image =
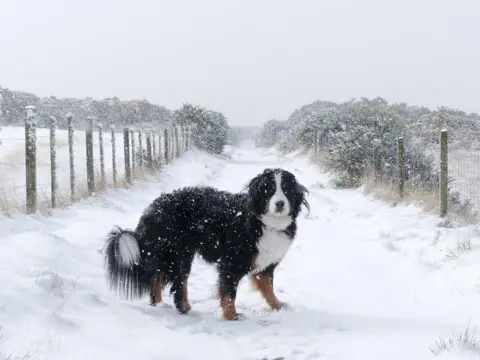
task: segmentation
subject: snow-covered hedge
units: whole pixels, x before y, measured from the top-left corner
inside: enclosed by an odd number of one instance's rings
[[[220,112],[206,109],[199,106],[188,104],[184,104],[182,107],[174,112],[174,122],[181,125],[194,125],[194,129],[192,134],[192,138],[196,146],[199,148],[215,154],[221,154],[229,139],[230,133],[230,128],[224,115]]]
[[[427,155],[427,149],[438,149],[439,132],[443,128],[449,129],[449,148],[476,148],[480,133],[480,116],[442,107],[432,111],[424,107],[410,106],[403,104],[390,104],[382,98],[368,99],[351,100],[340,104],[324,101],[317,101],[294,111],[287,121],[270,121],[266,123],[258,140],[259,146],[271,146],[275,145],[284,151],[291,151],[300,147],[314,148],[318,136],[318,147],[324,156],[326,166],[342,178],[345,184],[353,186],[358,185],[368,176],[373,174],[384,181],[393,183],[398,181],[397,158],[397,138],[403,136],[405,144],[406,177],[409,185],[433,192],[438,188],[438,170],[433,156]],[[458,193],[450,192],[450,199],[459,206]]]

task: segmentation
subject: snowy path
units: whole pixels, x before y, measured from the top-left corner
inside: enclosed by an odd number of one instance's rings
[[[232,150],[230,158],[221,159],[198,153],[188,154],[171,165],[153,182],[136,186],[130,191],[120,190],[77,205],[66,211],[59,211],[51,218],[0,218],[0,324],[3,338],[0,342],[0,360],[3,349],[23,355],[28,352],[43,359],[137,359],[276,359],[422,359],[435,358],[429,349],[441,335],[449,336],[480,323],[480,259],[476,248],[480,243],[476,228],[440,228],[436,217],[423,215],[415,208],[392,208],[366,198],[358,191],[329,189],[327,176],[323,175],[303,157],[280,156],[265,150],[243,148]],[[189,184],[207,184],[239,192],[249,179],[265,168],[275,166],[291,170],[310,191],[309,199],[312,210],[309,217],[301,216],[298,236],[276,275],[277,296],[290,305],[290,310],[271,313],[258,294],[250,291],[248,281],[242,281],[238,294],[238,310],[246,315],[246,319],[238,322],[221,321],[214,294],[215,274],[212,268],[199,261],[195,263],[189,283],[189,292],[194,312],[182,317],[173,309],[170,297],[166,296],[166,304],[157,308],[150,307],[147,300],[131,302],[119,300],[105,287],[102,256],[96,251],[102,247],[104,234],[115,224],[133,228],[145,206],[160,192]],[[456,258],[448,251],[467,239],[472,243],[473,250]],[[441,358],[478,358],[478,352],[460,348]]]

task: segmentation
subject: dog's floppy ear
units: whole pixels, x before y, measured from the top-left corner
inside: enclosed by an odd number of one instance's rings
[[[249,183],[247,184],[245,188],[251,196],[255,194],[259,189],[260,181],[262,174],[258,174],[258,175],[251,179]]]
[[[297,182],[297,193],[300,194],[302,199],[301,204],[302,204],[306,207],[308,211],[308,216],[310,213],[310,207],[305,195],[305,194],[309,194],[309,192],[307,188],[301,184]]]

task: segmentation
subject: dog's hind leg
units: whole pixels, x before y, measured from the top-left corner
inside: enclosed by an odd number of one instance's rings
[[[180,313],[185,314],[191,310],[191,306],[188,297],[188,278],[190,274],[194,256],[194,253],[184,254],[183,260],[179,266],[174,277],[172,287],[172,291],[174,298],[174,303],[177,309]]]
[[[157,271],[153,279],[152,288],[150,292],[150,304],[153,306],[162,302],[162,292],[164,285],[164,275],[161,271]]]

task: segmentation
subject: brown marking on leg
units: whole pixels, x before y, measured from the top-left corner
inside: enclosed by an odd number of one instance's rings
[[[183,287],[184,297],[183,301],[184,305],[183,305],[185,310],[188,312],[191,310],[191,305],[188,298],[188,279],[184,279],[186,280],[183,283]]]
[[[154,306],[162,302],[162,292],[164,285],[164,277],[162,273],[158,272],[157,273],[154,278],[152,287],[151,304]]]
[[[220,305],[222,309],[222,315],[223,319],[228,320],[238,320],[238,314],[236,310],[235,304],[235,300],[231,297],[229,296],[225,296],[220,299]]]
[[[283,305],[278,299],[274,293],[272,282],[272,278],[270,276],[263,274],[255,274],[251,276],[252,284],[255,290],[259,291],[267,303],[271,308],[271,309],[276,310],[280,309]]]

